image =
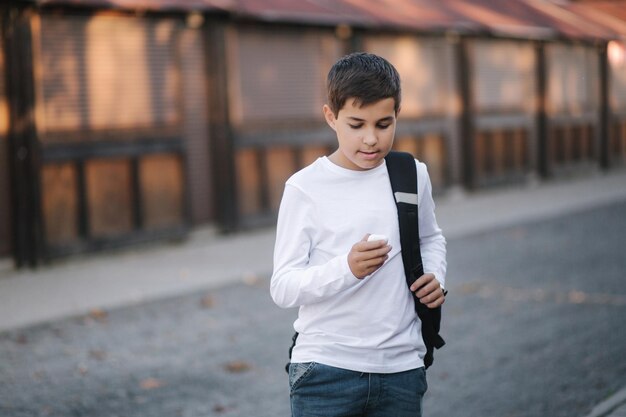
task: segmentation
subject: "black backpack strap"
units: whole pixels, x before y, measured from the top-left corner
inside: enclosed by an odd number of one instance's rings
[[[392,151],[385,158],[398,213],[402,256],[407,284],[409,288],[424,272],[420,248],[419,235],[417,183],[417,171],[414,158],[410,153]],[[439,335],[441,316],[441,307],[431,309],[420,302],[414,295],[415,309],[422,324],[422,334],[427,351],[424,361],[426,369],[432,364],[434,348],[440,349],[445,343]]]
[[[296,344],[297,339],[299,335],[298,331],[297,333],[296,331],[292,337],[292,344],[288,351],[288,356],[290,361],[286,364],[285,369],[288,374],[289,372],[289,367],[291,362],[292,352]]]

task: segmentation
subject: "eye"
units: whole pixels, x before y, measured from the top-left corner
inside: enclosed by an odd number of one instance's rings
[[[376,126],[380,129],[384,129],[383,130],[388,128],[392,125],[390,124],[379,124]]]
[[[364,125],[362,124],[349,124],[349,126],[353,129],[358,129],[362,127]]]

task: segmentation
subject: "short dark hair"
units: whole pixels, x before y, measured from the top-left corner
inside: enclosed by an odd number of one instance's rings
[[[328,74],[327,83],[328,105],[336,117],[348,99],[353,98],[358,106],[368,105],[387,98],[394,98],[394,109],[397,114],[399,110],[401,99],[401,90],[399,74],[392,64],[380,56],[363,52],[357,52],[345,56],[338,60],[331,68]]]

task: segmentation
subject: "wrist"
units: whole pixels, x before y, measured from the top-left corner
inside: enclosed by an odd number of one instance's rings
[[[443,284],[439,283],[441,289],[444,297],[447,296],[448,292],[448,290],[446,290]]]

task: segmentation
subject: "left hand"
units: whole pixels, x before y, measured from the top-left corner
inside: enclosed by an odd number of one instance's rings
[[[410,290],[415,294],[422,304],[424,304],[429,308],[435,308],[440,306],[445,302],[445,298],[443,291],[439,282],[432,273],[426,273],[419,278],[410,286]]]

